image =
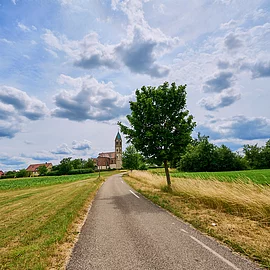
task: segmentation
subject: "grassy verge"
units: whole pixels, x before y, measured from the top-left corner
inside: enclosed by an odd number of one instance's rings
[[[68,256],[67,251],[73,244],[74,240],[78,234],[78,225],[83,219],[94,196],[104,179],[109,173],[102,174],[103,178],[98,179],[97,175],[91,174],[92,178],[84,179],[85,175],[76,176],[76,180],[71,176],[63,176],[59,182],[59,178],[49,177],[43,178],[39,182],[38,178],[28,179],[32,184],[25,185],[19,180],[10,180],[9,190],[1,190],[2,181],[0,181],[0,214],[1,218],[0,229],[0,269],[63,269],[66,258]]]
[[[155,203],[175,214],[175,215],[192,224],[193,226],[227,244],[235,250],[244,254],[253,260],[258,262],[263,266],[270,269],[270,246],[269,242],[270,236],[270,187],[267,185],[259,185],[251,183],[245,183],[240,181],[231,183],[212,180],[208,180],[181,178],[172,178],[172,192],[166,192],[166,181],[164,177],[159,175],[146,172],[138,172],[134,171],[124,178],[134,188]]]

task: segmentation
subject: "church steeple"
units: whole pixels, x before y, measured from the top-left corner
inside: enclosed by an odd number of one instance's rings
[[[121,136],[119,132],[119,130],[116,136],[115,140],[121,140]]]
[[[122,167],[122,141],[121,136],[119,132],[118,130],[118,132],[115,139],[115,151],[116,165],[116,169],[121,169]]]

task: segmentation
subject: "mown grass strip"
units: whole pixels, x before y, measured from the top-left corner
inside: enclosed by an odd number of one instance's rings
[[[173,213],[177,216],[192,224],[193,226],[227,244],[235,250],[244,254],[255,261],[259,262],[263,266],[270,269],[270,247],[269,243],[270,235],[270,187],[251,183],[245,184],[242,181],[230,183],[197,179],[172,178],[172,192],[167,192],[165,177],[156,174],[152,174],[145,172],[138,172],[134,172],[124,178],[132,187],[157,204]]]
[[[89,205],[99,187],[102,184],[103,180],[96,177],[80,180],[78,180],[85,177],[81,175],[75,180],[71,181],[67,179],[60,184],[58,180],[46,179],[52,185],[42,186],[33,186],[26,189],[17,189],[0,191],[0,200],[1,204],[0,213],[1,218],[0,229],[0,269],[63,269],[66,257],[66,251],[65,247],[70,247],[78,232],[74,225],[83,214]],[[105,173],[106,177],[109,174]]]

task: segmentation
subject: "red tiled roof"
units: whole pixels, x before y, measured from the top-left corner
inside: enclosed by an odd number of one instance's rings
[[[26,171],[35,172],[37,171],[40,166],[46,166],[47,168],[52,166],[52,163],[45,163],[43,164],[33,164],[29,165],[27,169],[26,170]]]
[[[107,152],[103,153],[99,153],[99,157],[104,157],[113,158],[117,157],[115,156],[115,152]]]
[[[3,175],[4,175],[4,173],[1,169],[0,171],[0,176]]]

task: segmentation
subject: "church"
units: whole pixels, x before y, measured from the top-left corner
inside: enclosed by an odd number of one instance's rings
[[[96,164],[98,168],[98,169],[102,170],[109,169],[121,169],[122,167],[122,139],[120,134],[119,131],[118,132],[115,138],[115,151],[113,152],[105,152],[99,153],[99,154],[96,160]]]

